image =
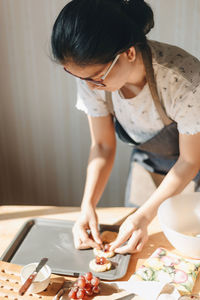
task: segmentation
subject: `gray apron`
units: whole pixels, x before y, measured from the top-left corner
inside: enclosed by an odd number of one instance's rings
[[[179,134],[176,122],[168,118],[164,109],[162,106],[158,95],[156,83],[154,76],[154,72],[152,64],[152,55],[148,43],[140,48],[142,54],[143,60],[145,67],[147,80],[154,103],[164,125],[165,125],[163,129],[158,132],[157,134],[147,141],[143,143],[138,143],[133,140],[124,129],[117,119],[114,112],[112,101],[112,96],[110,92],[105,92],[106,96],[106,101],[110,111],[113,116],[115,126],[115,130],[118,136],[123,142],[127,143],[134,147],[131,156],[131,163],[136,162],[143,166],[148,171],[157,173],[162,175],[166,175],[176,162],[178,158],[179,154]],[[200,171],[193,180],[195,181],[195,191],[200,191]]]

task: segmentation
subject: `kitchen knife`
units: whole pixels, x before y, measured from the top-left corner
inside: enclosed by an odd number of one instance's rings
[[[26,280],[22,286],[19,291],[19,295],[23,296],[34,280],[38,273],[47,262],[48,260],[48,258],[42,258],[41,261],[40,261],[35,269],[31,274]]]

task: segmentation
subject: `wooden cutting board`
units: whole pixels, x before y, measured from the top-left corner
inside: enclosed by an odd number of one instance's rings
[[[22,268],[22,266],[0,261],[0,299],[4,299],[5,300],[6,298],[16,300],[34,300],[38,299],[47,300],[53,299],[53,298],[56,293],[61,287],[65,279],[61,276],[52,275],[52,277],[49,285],[46,291],[43,292],[38,294],[29,294],[28,292],[23,296],[19,296],[18,293],[20,286],[21,288],[20,272]]]
[[[33,294],[27,293],[23,296],[18,295],[19,288],[21,287],[20,273],[22,268],[22,266],[1,261],[0,262],[0,300],[6,300],[4,299],[15,300],[53,300],[54,296],[55,296],[62,286],[65,280],[75,280],[75,278],[71,278],[52,274],[51,277],[50,283],[47,289],[43,292],[37,294]],[[120,292],[110,285],[109,284],[101,283],[101,294],[94,297],[89,297],[86,299],[103,300],[114,300],[127,295],[127,292],[123,291]],[[126,299],[132,300],[130,299],[137,300],[143,300],[137,296],[134,296]]]

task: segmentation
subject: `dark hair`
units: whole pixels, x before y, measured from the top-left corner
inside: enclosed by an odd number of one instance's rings
[[[102,64],[107,63],[113,59],[115,55],[124,51],[133,46],[146,43],[146,35],[154,25],[154,21],[153,12],[149,5],[143,0],[71,0],[62,10],[58,16],[53,27],[51,39],[51,43],[53,55],[56,60],[63,64],[70,60],[79,65],[83,65],[99,63]]]

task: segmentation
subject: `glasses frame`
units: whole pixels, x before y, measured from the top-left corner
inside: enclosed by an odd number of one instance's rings
[[[100,80],[95,80],[91,78],[87,77],[87,78],[80,77],[73,74],[64,67],[64,70],[71,75],[80,79],[83,80],[90,82],[93,84],[98,85],[96,86],[104,87],[106,86],[103,82],[111,71],[114,66],[118,60],[120,56],[120,54],[118,54],[113,61],[103,76],[100,77]]]

